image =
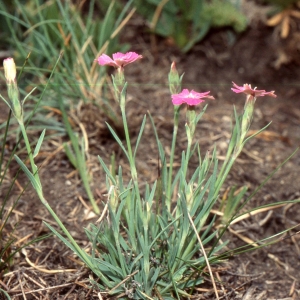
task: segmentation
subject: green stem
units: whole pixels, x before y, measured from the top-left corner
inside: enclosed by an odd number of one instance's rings
[[[171,202],[172,192],[172,182],[173,164],[175,152],[176,143],[178,130],[179,114],[179,108],[175,108],[174,115],[174,121],[173,134],[171,150],[170,157],[169,165],[168,180],[166,198],[166,202],[167,210],[170,211]]]
[[[32,173],[35,179],[39,185],[42,190],[42,188],[40,180],[38,173],[38,169],[36,165],[35,164],[33,155],[28,137],[26,131],[23,120],[18,119],[18,122],[24,139],[26,148],[30,162],[32,170]]]
[[[41,201],[47,209],[54,219],[58,225],[67,237],[76,250],[80,255],[85,263],[93,270],[93,266],[91,262],[90,263],[90,258],[85,251],[82,250],[73,238],[72,236],[63,224],[57,215],[53,210],[47,201],[43,196],[39,196]]]
[[[192,139],[189,139],[188,137],[188,143],[185,155],[185,159],[183,169],[183,175],[185,179],[187,176],[187,172],[190,156],[192,143]]]
[[[110,283],[98,268],[95,268],[95,266],[90,256],[82,249],[80,247],[76,242],[72,236],[63,224],[57,215],[52,209],[51,207],[43,196],[38,194],[41,201],[52,216],[60,228],[64,233],[65,234],[72,245],[76,250],[77,254],[82,260],[96,275],[100,277],[107,286],[110,286]]]
[[[33,175],[39,186],[36,191],[40,200],[52,216],[65,235],[66,235],[72,245],[76,250],[78,254],[91,270],[92,270],[101,277],[101,278],[109,287],[109,282],[105,278],[101,272],[95,268],[91,259],[85,251],[81,249],[72,236],[63,224],[59,218],[48,203],[44,197],[43,194],[37,167],[35,164],[33,155],[25,128],[24,123],[18,119],[22,133],[25,143],[31,166]]]
[[[222,169],[224,170],[222,174],[221,177],[219,174],[218,178],[218,182],[217,180],[215,187],[215,192],[213,198],[217,197],[222,186],[235,161],[235,157],[236,158],[233,154],[230,159],[226,164],[226,166],[223,165]],[[223,168],[224,166],[224,169]]]
[[[3,146],[1,150],[0,165],[0,186],[1,186],[6,174],[8,168],[7,166],[3,172],[2,173],[2,169],[4,157],[5,151],[5,147]],[[2,143],[5,144],[7,139],[8,131],[11,118],[12,112],[10,109],[9,111],[6,125],[3,139]],[[15,152],[16,148],[14,148],[13,153]],[[0,217],[2,214],[3,213],[0,213]],[[4,206],[1,207],[4,208]],[[10,158],[9,161],[11,158],[10,156]],[[9,162],[8,165],[9,167]],[[17,144],[18,146],[18,143]]]
[[[236,144],[236,140],[235,137],[232,137],[230,142],[228,148],[227,152],[226,157],[219,172],[219,176],[217,177],[223,177],[227,166],[230,160],[232,159],[233,155],[234,148]]]
[[[120,102],[120,103],[124,103],[124,105],[121,105],[121,111],[124,128],[125,137],[127,146],[129,162],[131,171],[132,178],[134,182],[137,182],[137,172],[133,155],[130,138],[127,121],[125,107],[125,99],[121,99]],[[121,93],[121,98],[125,97],[125,93]]]
[[[129,163],[130,165],[131,175],[133,182],[136,196],[138,201],[140,201],[141,200],[140,195],[137,172],[135,163],[135,159],[133,155],[131,144],[130,136],[128,126],[126,115],[126,110],[125,106],[126,100],[126,83],[120,95],[120,105],[122,117],[123,125],[125,136],[127,147]]]

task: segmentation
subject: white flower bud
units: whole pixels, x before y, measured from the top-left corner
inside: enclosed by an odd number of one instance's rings
[[[6,58],[8,59],[4,59],[3,63],[5,76],[6,79],[8,84],[10,84],[14,82],[16,78],[16,66],[13,58]]]

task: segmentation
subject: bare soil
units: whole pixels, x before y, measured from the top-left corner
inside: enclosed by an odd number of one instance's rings
[[[234,94],[230,89],[233,81],[239,85],[248,83],[260,89],[275,90],[278,98],[265,97],[257,99],[252,130],[256,130],[273,121],[265,132],[248,143],[226,181],[223,192],[230,186],[248,187],[248,195],[255,190],[266,177],[300,145],[300,112],[299,85],[300,71],[294,48],[290,52],[288,40],[284,42],[274,36],[273,29],[259,23],[249,28],[244,34],[237,36],[226,30],[214,31],[188,54],[182,54],[172,45],[156,37],[156,44],[151,43],[149,35],[141,32],[133,22],[128,28],[123,40],[132,43],[132,50],[143,55],[143,60],[126,67],[126,78],[129,84],[127,109],[132,138],[136,137],[138,127],[144,114],[149,110],[154,117],[160,136],[167,146],[171,144],[173,111],[167,84],[167,76],[171,62],[175,61],[180,74],[184,72],[183,87],[200,91],[210,90],[217,100],[209,101],[209,106],[198,127],[196,137],[200,144],[203,155],[216,144],[220,161],[223,159],[230,134],[233,105],[242,113],[244,96]],[[215,275],[221,282],[218,286],[221,299],[300,299],[300,241],[299,228],[295,228],[283,237],[277,244],[234,257],[215,270]],[[89,289],[89,276],[93,276],[78,260],[64,244],[54,236],[26,247],[15,259],[8,273],[1,275],[0,286],[14,299],[98,299],[97,290]],[[98,218],[89,211],[89,204],[78,176],[66,158],[61,147],[62,138],[55,138],[44,143],[40,160],[43,165],[40,172],[47,200],[82,247],[90,248],[83,228]],[[270,209],[247,218],[231,226],[230,230],[226,235],[231,249],[249,242],[263,239],[300,223],[300,205],[288,205]],[[98,202],[105,201],[105,179],[97,159],[97,154],[108,160],[114,150],[117,154],[117,162],[123,165],[126,173],[126,163],[116,144],[104,127],[105,119],[94,105],[86,105],[74,111],[87,130],[90,143],[90,166],[94,184],[93,189]],[[49,214],[37,198],[30,185],[21,197],[5,228],[8,233],[18,223],[14,235],[17,239],[15,246],[20,246],[34,238],[48,232],[42,221],[55,225]],[[297,152],[253,198],[247,209],[271,203],[300,198],[300,156]],[[149,182],[155,180],[157,172],[157,153],[153,132],[147,124],[138,157],[139,175]],[[212,284],[208,281],[195,295],[195,299],[215,299]],[[179,162],[180,153],[185,147],[184,114],[181,118],[182,129],[179,138],[177,157]],[[18,178],[18,186],[10,200],[10,204],[27,184],[27,178],[21,174]],[[281,64],[278,60],[283,52],[290,58],[289,64]],[[16,164],[11,164],[8,181],[12,179],[17,169]],[[1,124],[5,119],[6,112],[1,103]],[[13,144],[14,139],[7,146],[7,156]],[[2,199],[7,190],[5,184],[1,194]],[[0,294],[0,299],[6,298]]]

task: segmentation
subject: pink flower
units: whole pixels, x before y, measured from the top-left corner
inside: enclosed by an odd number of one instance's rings
[[[189,91],[188,89],[183,89],[181,93],[172,95],[172,103],[175,105],[180,105],[184,103],[191,106],[197,105],[205,101],[203,98],[214,99],[214,98],[215,97],[207,95],[211,92],[198,93],[193,90]]]
[[[233,82],[232,81],[234,88],[231,88],[232,91],[236,93],[244,93],[248,95],[250,95],[255,98],[258,97],[265,96],[267,95],[273,97],[278,97],[273,93],[276,91],[267,92],[264,90],[256,90],[256,88],[252,89],[250,84],[244,84],[243,86],[239,86]]]
[[[111,59],[108,55],[104,54],[103,54],[97,59],[96,59],[99,64],[100,65],[105,66],[103,65],[108,65],[112,66],[116,68],[122,68],[128,64],[129,64],[137,60],[142,58],[142,55],[138,55],[137,53],[133,52],[128,52],[124,54],[119,52],[112,55],[113,59]]]

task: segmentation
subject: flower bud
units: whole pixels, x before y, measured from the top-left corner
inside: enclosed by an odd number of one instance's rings
[[[6,58],[8,59],[4,59],[3,64],[6,81],[8,92],[8,96],[10,100],[10,101],[9,105],[13,113],[19,122],[23,122],[23,109],[22,104],[19,98],[19,92],[16,79],[16,66],[13,58]]]
[[[3,63],[5,76],[7,83],[8,84],[12,84],[16,79],[16,66],[14,61],[13,58],[6,58],[8,59],[4,59]]]
[[[181,79],[176,68],[175,62],[174,61],[171,65],[171,68],[168,76],[169,82],[169,88],[172,95],[174,94],[178,94],[180,92],[181,88]]]

